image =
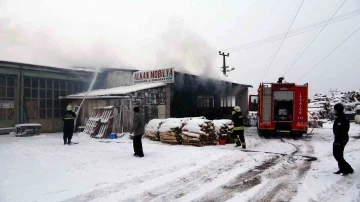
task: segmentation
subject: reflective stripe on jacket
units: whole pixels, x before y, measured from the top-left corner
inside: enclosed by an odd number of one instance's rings
[[[232,130],[245,130],[243,116],[242,117],[242,112],[238,112],[232,111],[232,120],[234,123],[234,129]]]

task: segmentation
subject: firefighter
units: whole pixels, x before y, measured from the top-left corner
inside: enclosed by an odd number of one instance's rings
[[[68,105],[66,109],[66,111],[63,116],[64,125],[63,128],[63,135],[64,145],[68,144],[69,145],[71,144],[71,140],[73,135],[74,125],[74,121],[76,117],[76,115],[72,110],[72,109],[71,105]]]
[[[337,160],[339,169],[338,171],[333,174],[339,174],[343,173],[343,175],[345,175],[352,174],[354,171],[352,167],[346,162],[343,155],[344,155],[344,149],[349,139],[349,137],[348,132],[350,128],[350,124],[345,115],[344,110],[344,106],[339,103],[334,106],[334,109],[336,117],[336,118],[334,122],[333,129],[333,131],[335,138],[333,145],[333,155],[336,160]]]
[[[246,145],[244,135],[244,128],[245,130],[244,123],[244,118],[243,118],[241,109],[239,106],[235,106],[233,111],[232,112],[232,121],[234,122],[233,137],[236,144],[235,147],[243,146],[241,147],[244,149],[246,149]]]

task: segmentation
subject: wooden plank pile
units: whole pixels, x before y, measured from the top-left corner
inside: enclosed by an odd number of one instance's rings
[[[146,124],[145,131],[145,136],[149,138],[150,140],[159,141],[160,141],[160,136],[159,129],[161,125],[164,120],[165,119],[151,119],[147,125]]]
[[[187,121],[187,123],[183,126],[182,131],[182,136],[183,142],[181,142],[185,145],[201,146],[210,145],[217,145],[218,141],[218,138],[215,132],[214,124],[210,120],[202,119],[192,119]]]
[[[113,122],[113,116],[114,106],[107,106],[105,107],[95,107],[92,114],[89,118],[87,122],[85,127],[84,132],[94,138],[108,138],[112,130]]]
[[[218,135],[219,139],[223,139],[226,140],[227,143],[234,143],[232,136],[234,125],[233,121],[231,120],[225,119],[221,119],[223,120],[213,120],[214,125],[216,134]]]
[[[159,135],[161,142],[169,144],[182,144],[181,130],[182,128],[186,123],[189,119],[185,118],[181,119],[173,118],[168,118],[170,119],[165,119],[162,123],[159,128]]]

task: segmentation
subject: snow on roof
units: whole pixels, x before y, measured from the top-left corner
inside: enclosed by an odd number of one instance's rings
[[[211,74],[206,74],[192,73],[181,71],[177,71],[175,67],[175,72],[183,74],[191,75],[203,78],[216,80],[221,81],[223,81],[235,84],[242,85],[249,87],[253,87],[252,85],[244,84],[242,84],[229,77],[226,76],[222,73],[216,75],[209,73]]]
[[[15,126],[16,128],[21,127],[41,127],[41,124],[35,123],[29,123],[25,124],[16,124]]]
[[[106,89],[93,90],[93,91],[70,95],[66,96],[66,98],[75,98],[87,96],[92,97],[102,96],[115,95],[125,95],[134,92],[147,89],[159,87],[167,85],[164,83],[160,83],[159,81],[159,83],[139,84],[137,84],[129,86],[123,86]]]
[[[33,64],[20,62],[4,61],[0,60],[0,63],[7,65],[21,65],[23,69],[24,68],[30,67],[31,68],[37,68],[45,70],[71,70],[76,71],[91,72],[95,72],[97,71],[95,67],[81,67],[77,66],[71,67],[58,67],[42,65]],[[99,72],[110,71],[122,70],[125,71],[139,71],[132,67],[124,67],[126,68],[119,67],[101,67],[100,69],[99,67]]]

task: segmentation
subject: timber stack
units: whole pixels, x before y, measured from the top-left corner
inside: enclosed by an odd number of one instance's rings
[[[185,124],[187,120],[188,119],[182,119],[171,118],[164,120],[160,126],[159,131],[159,135],[161,142],[169,144],[182,144],[181,131],[182,128]]]
[[[202,119],[191,119],[193,120],[188,120],[187,122],[182,129],[182,134],[183,144],[186,145],[200,146],[211,145],[216,145],[218,141],[218,138],[215,132],[214,128],[214,124],[210,120]]]
[[[161,125],[164,121],[164,119],[153,119],[149,121],[150,122],[146,125],[145,132],[145,136],[149,138],[151,140],[156,141],[160,141],[160,136],[159,129]]]
[[[228,119],[223,119],[221,120],[213,120],[214,125],[216,133],[220,140],[221,139],[226,140],[227,143],[234,143],[232,136],[234,125],[233,121]]]

